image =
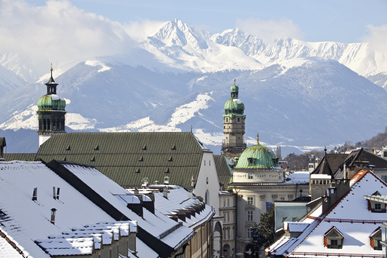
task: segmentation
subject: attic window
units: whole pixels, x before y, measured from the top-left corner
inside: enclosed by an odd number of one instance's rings
[[[169,157],[168,161],[173,161],[172,155],[171,157]]]
[[[140,173],[140,169],[138,167],[135,172],[136,173]]]
[[[95,157],[94,155],[91,159],[91,161],[93,161],[94,163],[95,159]]]
[[[381,228],[379,226],[370,236],[370,243],[371,247],[375,250],[382,250],[381,240],[382,240]]]
[[[66,150],[70,150],[71,149],[69,144],[66,148]]]
[[[139,161],[143,161],[144,160],[142,155],[139,159]]]
[[[168,167],[165,171],[165,173],[169,173],[170,171]]]
[[[171,148],[171,150],[176,150],[176,146],[174,144]]]
[[[96,145],[94,149],[95,150],[99,150],[99,145]]]
[[[324,246],[331,249],[341,249],[343,244],[343,240],[344,238],[342,234],[335,228],[337,227],[333,227],[325,234],[324,239]]]
[[[145,144],[142,148],[142,150],[147,150],[147,146]]]
[[[248,158],[248,164],[249,166],[253,166],[255,164],[255,160],[257,159],[253,158]]]

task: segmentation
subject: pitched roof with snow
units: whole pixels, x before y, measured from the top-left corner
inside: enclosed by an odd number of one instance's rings
[[[351,181],[352,186],[349,191],[334,204],[327,212],[317,217],[308,215],[308,218],[311,222],[301,235],[296,238],[283,237],[274,244],[268,250],[271,255],[275,255],[291,257],[316,257],[337,256],[344,257],[348,256],[377,257],[382,257],[382,251],[373,249],[370,244],[370,236],[382,223],[387,221],[386,213],[371,212],[368,208],[368,204],[364,196],[371,195],[377,190],[383,195],[387,195],[387,185],[374,174],[369,171],[361,171],[353,177]],[[338,249],[332,249],[324,246],[324,236],[333,226],[344,236],[343,241],[342,248]]]
[[[37,239],[45,239],[50,235],[54,234],[58,235],[72,227],[80,227],[85,224],[96,223],[102,221],[114,221],[112,217],[94,204],[52,171],[45,165],[40,162],[14,162],[0,162],[0,210],[2,215],[0,217],[0,230],[10,237],[17,247],[25,256],[40,257],[50,257],[33,241]],[[56,208],[55,226],[50,222],[52,208]],[[53,199],[53,187],[60,190],[59,198]],[[32,199],[35,187],[37,190],[37,198],[34,202]]]
[[[215,213],[214,209],[210,206],[205,204],[196,198],[195,197],[191,197],[189,192],[180,186],[168,186],[168,194],[165,198],[163,192],[154,192],[155,200],[155,208],[165,215],[176,214],[183,211],[186,215],[179,217],[178,215],[178,222],[180,222],[186,227],[194,229],[207,222],[211,220]]]
[[[70,173],[82,182],[87,182],[87,186],[96,193],[111,206],[105,209],[110,210],[113,206],[117,211],[116,215],[128,218],[128,219],[137,221],[139,227],[137,236],[148,245],[159,248],[158,252],[164,251],[163,257],[168,251],[178,250],[181,246],[183,244],[187,243],[194,234],[193,230],[169,218],[156,209],[154,210],[154,214],[147,209],[143,208],[143,213],[142,217],[127,207],[128,202],[121,198],[117,198],[117,195],[124,196],[132,196],[133,194],[123,188],[100,172],[96,168],[65,162],[57,162],[53,161],[48,164],[54,163],[59,164],[67,170],[66,172]]]

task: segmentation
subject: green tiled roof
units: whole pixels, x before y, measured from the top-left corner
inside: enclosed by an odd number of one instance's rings
[[[223,188],[223,190],[227,190],[229,182],[232,177],[231,169],[230,168],[228,164],[227,165],[226,157],[222,155],[214,155],[214,157],[216,168],[218,175],[219,182]]]
[[[35,161],[36,159],[36,153],[5,153],[3,158],[4,158],[5,161],[19,160],[30,161]]]
[[[93,166],[119,184],[125,187],[140,186],[143,178],[148,177],[150,185],[157,181],[162,184],[165,176],[169,176],[169,180],[170,184],[174,184],[181,185],[186,188],[190,188],[192,176],[197,179],[203,154],[202,148],[192,133],[186,132],[130,132],[128,133],[67,133],[54,135],[40,146],[36,157],[48,162],[53,159],[65,161],[69,161]]]

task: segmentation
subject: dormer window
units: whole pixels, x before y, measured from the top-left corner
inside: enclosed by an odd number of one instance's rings
[[[248,158],[248,164],[249,166],[253,166],[255,164],[255,160],[257,159],[253,158]]]
[[[370,243],[371,247],[375,250],[382,250],[381,240],[382,240],[381,228],[379,226],[370,236]]]
[[[368,204],[368,210],[372,211],[370,212],[381,213],[386,213],[386,204],[382,202],[378,201],[378,197],[382,195],[377,191],[375,193],[370,196],[367,196]]]
[[[324,246],[331,249],[341,249],[343,244],[343,240],[344,238],[342,234],[340,233],[336,227],[332,227],[329,231],[325,233],[324,240]]]

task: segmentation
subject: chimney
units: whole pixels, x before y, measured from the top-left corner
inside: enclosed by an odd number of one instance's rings
[[[169,188],[165,187],[163,189],[163,197],[167,199],[168,199],[168,189]]]
[[[142,187],[146,188],[147,186],[148,188],[148,178],[146,177],[142,179],[143,185],[142,183]]]
[[[56,189],[54,186],[53,188],[53,199],[57,199],[56,193]]]
[[[154,200],[155,198],[153,193],[147,193],[143,198],[143,207],[150,211],[150,212],[154,214]],[[150,199],[147,199],[148,198]]]
[[[56,208],[52,208],[51,211],[51,221],[50,222],[55,225],[55,217],[57,209]]]
[[[166,176],[164,178],[164,185],[169,185],[169,178],[170,177]]]
[[[37,192],[38,188],[36,186],[33,191],[33,195],[32,199],[33,201],[37,201]]]

